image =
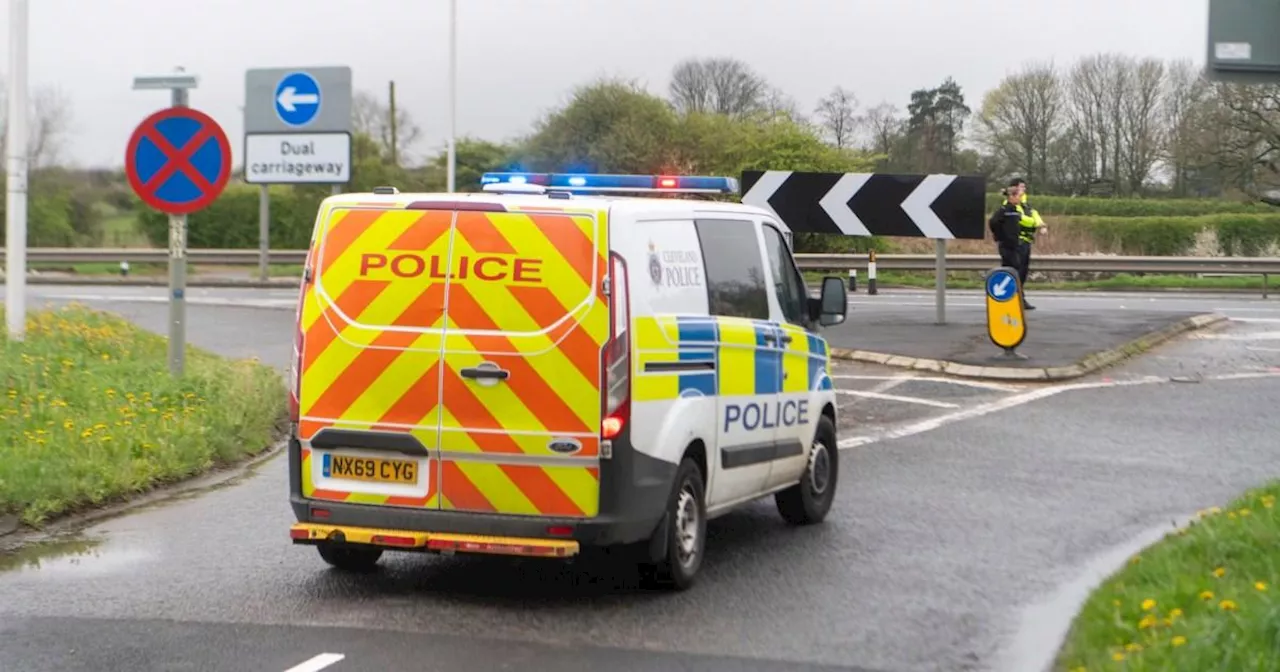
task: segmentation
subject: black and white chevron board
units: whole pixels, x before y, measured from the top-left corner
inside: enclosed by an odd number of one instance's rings
[[[863,236],[883,236],[939,239],[983,239],[985,235],[985,197],[986,181],[985,177],[932,174],[833,173],[788,171],[744,171],[741,178],[742,202],[771,210],[792,232]]]

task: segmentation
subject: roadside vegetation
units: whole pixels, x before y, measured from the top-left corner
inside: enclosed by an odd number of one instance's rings
[[[22,522],[34,527],[61,514],[122,498],[261,452],[272,444],[285,415],[286,396],[279,373],[255,361],[232,361],[189,347],[184,375],[177,380],[168,372],[166,340],[113,315],[75,306],[31,312],[24,341],[15,342],[0,334],[0,487],[0,515],[17,514]]]
[[[1280,509],[1276,505],[1280,480],[1249,492],[1223,508],[1216,507],[1200,513],[1196,521],[1130,559],[1128,565],[1107,580],[1092,594],[1075,620],[1057,661],[1059,670],[1235,670],[1272,669],[1280,655],[1280,567],[1275,549],[1280,548]]]

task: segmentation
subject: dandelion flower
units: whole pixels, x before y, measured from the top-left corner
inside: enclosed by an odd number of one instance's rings
[[[1186,636],[1178,635],[1171,638],[1171,645],[1174,647],[1184,646],[1187,642]]]
[[[1144,611],[1149,611],[1155,607],[1157,602],[1153,599],[1148,598],[1142,602],[1141,606]]]
[[[1155,626],[1156,622],[1156,618],[1152,615],[1146,615],[1139,621],[1138,625],[1139,629],[1148,629]]]
[[[1214,592],[1206,590],[1200,593],[1199,598],[1206,601],[1214,599]]]
[[[1225,575],[1226,571],[1224,567],[1217,567],[1212,572],[1214,576],[1220,578]]]
[[[1170,611],[1169,615],[1170,619],[1175,619],[1183,615],[1183,610],[1179,608],[1175,608]]]
[[[1267,591],[1268,587],[1267,583],[1259,581],[1254,584],[1255,589],[1263,592]]]
[[[1125,654],[1121,652],[1117,651],[1117,652],[1113,653],[1112,659],[1117,662],[1125,660]]]
[[[1234,601],[1227,599],[1223,599],[1219,604],[1220,609],[1227,611],[1233,611],[1237,609],[1237,605]]]

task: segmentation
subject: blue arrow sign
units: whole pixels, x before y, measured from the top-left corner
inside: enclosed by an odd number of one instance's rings
[[[294,72],[283,77],[275,88],[273,100],[277,116],[286,124],[293,126],[303,126],[311,122],[320,110],[322,96],[318,81],[307,72]]]
[[[1004,302],[1010,300],[1016,296],[1017,290],[1017,281],[1015,276],[1008,271],[1001,269],[993,272],[986,278],[986,291],[989,297],[998,302]]]

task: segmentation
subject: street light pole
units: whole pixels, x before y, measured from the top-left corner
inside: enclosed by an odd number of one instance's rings
[[[455,144],[457,108],[457,0],[450,0],[449,19],[449,130],[447,145],[447,191],[452,194],[456,188],[456,148]]]
[[[9,338],[16,341],[24,340],[26,316],[25,291],[27,232],[28,135],[27,128],[28,78],[28,0],[10,0],[10,36],[7,147],[7,158],[5,266],[6,271],[6,320]]]

